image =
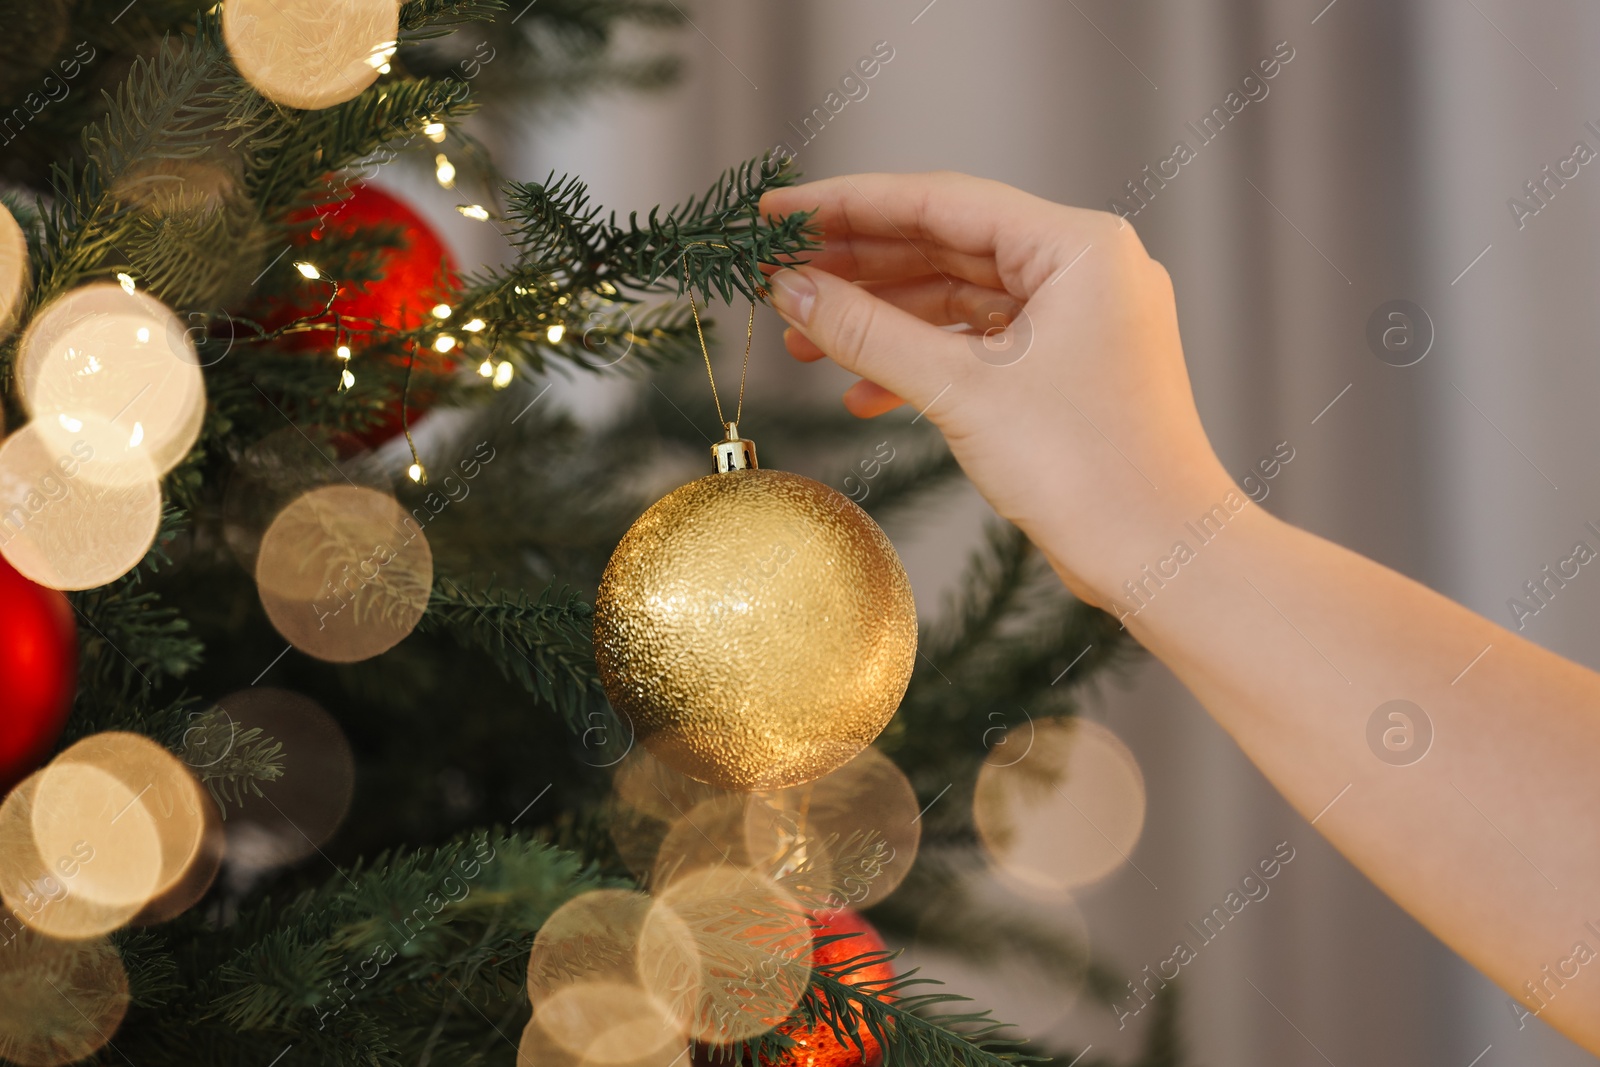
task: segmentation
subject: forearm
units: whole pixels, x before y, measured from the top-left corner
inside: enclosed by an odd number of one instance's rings
[[[1576,941],[1600,947],[1600,677],[1522,639],[1393,571],[1245,505],[1217,532],[1186,523],[1171,531],[1174,545],[1130,569],[1120,604],[1130,631],[1190,688],[1279,790],[1358,867],[1430,930],[1550,1022],[1594,1051],[1600,1051],[1600,959],[1585,967],[1571,962]],[[1375,709],[1398,698],[1421,707],[1435,733],[1425,757],[1404,766],[1420,750],[1390,754],[1368,731]],[[1165,564],[1177,542],[1187,542],[1192,559]]]
[[[806,267],[773,275],[772,302],[790,324],[789,350],[803,361],[827,356],[866,379],[845,395],[850,410],[870,416],[906,401],[940,427],[962,467],[994,508],[1032,537],[1075,593],[1127,615],[1128,628],[1188,685],[1279,789],[1363,871],[1435,933],[1563,1031],[1600,1053],[1600,773],[1600,680],[1391,571],[1282,523],[1246,502],[1214,459],[1190,391],[1170,279],[1122,218],[1055,206],[996,183],[940,173],[921,176],[859,175],[768,194],[761,207],[770,215],[814,208],[828,244]],[[1369,721],[1381,705],[1399,698],[1421,707],[1436,732],[1426,756],[1408,765],[1368,741]]]

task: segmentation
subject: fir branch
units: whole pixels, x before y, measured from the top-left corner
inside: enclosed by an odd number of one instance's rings
[[[946,620],[929,627],[921,636],[919,662],[899,711],[878,743],[907,770],[925,803],[946,786],[969,790],[981,759],[994,740],[1045,716],[1075,713],[1078,687],[1103,669],[1126,661],[1137,646],[1111,616],[1062,594],[1058,581],[1023,537],[1008,525],[992,526],[986,546],[976,551]],[[971,838],[970,812],[949,804],[931,812],[923,833],[957,841]]]
[[[808,236],[809,214],[794,214],[764,226],[758,218],[758,202],[765,191],[793,183],[789,162],[768,156],[728,170],[707,192],[663,213],[655,208],[642,224],[635,213],[622,225],[614,213],[602,219],[601,208],[590,203],[586,185],[574,177],[550,178],[544,183],[513,183],[508,189],[512,226],[508,235],[520,252],[513,267],[474,278],[460,297],[459,314],[486,320],[488,341],[534,328],[573,303],[574,294],[628,300],[623,291],[684,291],[685,284],[707,302],[715,294],[730,301],[736,292],[752,299],[763,287],[761,267],[813,246]]]
[[[490,654],[504,676],[517,682],[560,713],[571,729],[579,733],[595,726],[594,714],[610,715],[592,655],[592,607],[571,590],[548,588],[535,601],[523,593],[490,590],[481,592],[442,578],[436,584],[418,630],[447,633],[463,646]]]
[[[185,991],[180,979],[177,960],[165,950],[161,938],[147,929],[125,928],[111,935],[111,939],[123,961],[128,976],[131,996],[135,1001],[153,1008],[158,1008],[172,1002]]]
[[[264,797],[260,784],[277,780],[283,773],[283,744],[256,727],[242,729],[219,705],[191,717],[175,747],[179,756],[211,794],[223,818],[227,819],[228,807],[243,808],[248,795]]]
[[[813,247],[808,238],[810,213],[799,213],[761,225],[758,202],[767,191],[792,184],[794,175],[790,159],[769,154],[726,171],[705,193],[662,213],[654,208],[641,225],[636,212],[622,226],[614,213],[602,219],[600,207],[590,203],[586,184],[573,176],[551,177],[544,183],[513,184],[509,190],[509,212],[515,224],[508,236],[521,252],[518,266],[565,277],[575,288],[598,289],[602,281],[621,289],[695,291],[708,303],[714,294],[730,302],[736,293],[750,300],[763,288],[760,266],[779,264],[781,257]]]
[[[493,20],[500,12],[508,9],[503,0],[407,0],[400,6],[399,25],[402,42],[417,41],[448,34],[461,24]]]
[[[268,899],[241,910],[233,923],[213,928],[190,916],[163,930],[165,938],[126,945],[130,973],[166,973],[174,966],[186,993],[181,999],[162,995],[171,982],[155,982],[152,997],[136,987],[135,1015],[118,1036],[118,1047],[135,1062],[250,1062],[270,1060],[290,1040],[307,1062],[345,1065],[415,1062],[441,1009],[464,1000],[477,1011],[499,1011],[519,993],[534,933],[560,905],[579,893],[608,884],[578,857],[525,837],[479,831],[435,848],[384,853],[285,903]],[[475,1031],[483,1016],[469,1013]]]
[[[236,129],[241,137],[258,128],[266,112],[263,100],[242,91],[240,79],[230,75],[226,53],[215,20],[203,19],[194,37],[181,39],[157,51],[152,58],[136,58],[123,85],[107,98],[107,115],[82,131],[83,164],[55,164],[50,179],[56,198],[46,215],[36,285],[29,304],[32,310],[86,278],[109,273],[118,261],[117,245],[128,240],[135,203],[120,193],[119,183],[144,161],[195,159],[213,148],[217,131]]]
[[[919,640],[919,647],[925,656],[945,670],[958,666],[958,659],[983,646],[1007,616],[1016,610],[1030,582],[1029,564],[1034,552],[1032,544],[1020,530],[1008,523],[991,523],[986,531],[985,544],[972,555],[960,588],[941,623],[929,628]]]
[[[391,154],[397,142],[402,147],[420,137],[423,126],[431,122],[463,117],[474,109],[468,84],[457,77],[383,81],[348,101],[316,111],[274,112],[274,129],[259,139],[271,144],[272,151],[259,153],[245,175],[245,188],[264,215],[270,217],[307,199],[318,205],[319,214],[335,213],[352,177],[341,171],[382,148]],[[320,185],[321,189],[313,196],[308,191]]]
[[[1021,1042],[1000,1033],[1009,1026],[994,1019],[989,1011],[949,1011],[948,1006],[971,1001],[955,994],[922,990],[942,983],[917,976],[916,969],[888,980],[870,980],[864,975],[895,960],[897,952],[876,950],[814,968],[811,984],[792,1017],[806,1026],[827,1025],[840,1042],[865,1054],[864,1031],[884,1050],[883,1067],[993,1067],[1039,1061],[1038,1057],[1019,1052]],[[793,1042],[777,1031],[772,1031],[723,1050],[717,1063],[777,1063]],[[818,938],[821,945],[852,935]]]
[[[761,267],[812,247],[806,228],[809,217],[799,213],[765,226],[757,216],[762,193],[793,182],[787,162],[768,157],[729,170],[707,192],[665,212],[655,208],[643,224],[632,214],[625,226],[590,203],[586,185],[572,177],[509,186],[511,239],[520,252],[513,266],[471,277],[455,303],[455,314],[464,320],[481,319],[485,328],[462,342],[470,358],[515,355],[526,369],[537,373],[553,355],[585,369],[605,369],[627,358],[642,366],[660,365],[699,352],[692,321],[682,309],[655,308],[635,316],[640,292],[684,291],[685,285],[705,300],[764,292]]]
[[[174,609],[163,605],[157,593],[141,588],[141,575],[138,569],[109,585],[68,595],[83,625],[80,629],[80,690],[87,693],[125,692],[136,687],[149,688],[171,678],[180,678],[199,665],[203,650],[200,641],[192,635],[189,623]]]
[[[551,359],[560,359],[563,365],[589,371],[651,369],[680,364],[700,357],[699,341],[688,306],[667,304],[640,309],[630,302],[592,297],[579,303],[538,310],[549,305],[547,299],[503,301],[498,311],[499,330],[482,341],[469,334],[463,345],[465,363],[481,358],[515,358],[524,373],[539,374],[549,369]],[[713,335],[712,322],[702,320],[709,344]],[[559,340],[552,341],[551,327],[560,326]]]

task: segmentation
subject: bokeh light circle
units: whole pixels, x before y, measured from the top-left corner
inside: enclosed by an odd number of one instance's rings
[[[651,890],[658,893],[681,879],[692,876],[709,868],[758,868],[764,876],[774,873],[757,867],[747,847],[745,830],[748,808],[752,802],[750,794],[730,793],[707,798],[674,819],[659,848],[650,880]]]
[[[30,264],[25,236],[15,218],[4,205],[0,203],[0,339],[6,337],[15,321],[30,279]]]
[[[151,900],[130,921],[132,925],[148,926],[167,922],[193,907],[207,894],[216,879],[226,855],[226,832],[220,810],[215,801],[206,790],[200,789],[199,796],[203,820],[199,841],[194,855],[177,881],[173,882]]]
[[[628,752],[613,774],[611,814],[608,829],[622,859],[633,873],[642,877],[649,874],[655,866],[660,848],[674,824],[702,801],[728,795],[724,790],[688,777],[664,764],[642,746],[636,746]]]
[[[601,1067],[603,1063],[592,1056],[573,1052],[556,1041],[535,1016],[529,1020],[523,1032],[518,1048],[517,1067]],[[684,1067],[700,1061],[691,1061],[689,1057],[690,1048],[686,1040],[680,1036],[674,1041],[665,1043],[641,1057],[621,1063],[604,1063],[603,1067]],[[616,1042],[607,1042],[597,1051],[603,1054],[610,1053],[616,1048]]]
[[[57,1067],[89,1057],[108,1042],[124,1018],[130,999],[129,980],[117,950],[104,938],[65,941],[47,937],[20,924],[15,917],[0,910],[0,1058],[27,1067]]]
[[[57,777],[42,806],[37,800],[45,773],[36,772],[17,785],[0,804],[0,899],[17,919],[45,935],[65,939],[89,938],[105,934],[127,923],[144,905],[154,889],[160,866],[159,840],[150,814],[132,801],[132,792],[111,776],[93,767],[82,767],[64,777]],[[95,805],[108,802],[117,806],[102,813]],[[126,813],[114,824],[109,820],[126,806]]]
[[[192,866],[203,861],[211,802],[187,767],[169,751],[142,735],[121,731],[106,731],[86,737],[66,749],[44,770],[39,796],[41,804],[51,790],[50,779],[80,765],[94,768],[112,775],[134,794],[153,822],[159,842],[159,868],[154,886],[145,896],[142,915],[153,901],[168,894],[189,876]]]
[[[1094,883],[1127,862],[1139,838],[1145,817],[1146,792],[1142,774],[1131,752],[1107,727],[1082,718],[1060,718],[1035,722],[1033,744],[1025,757],[1007,765],[985,764],[980,769],[973,801],[974,822],[985,851],[999,869],[1024,886],[1055,893]]]
[[[563,904],[540,926],[530,953],[527,982],[528,994],[532,1003],[554,994],[560,987],[578,982],[595,980],[630,981],[636,976],[636,953],[641,931],[652,901],[642,893],[616,889],[602,889],[584,893]]]
[[[176,314],[149,294],[112,283],[96,283],[72,290],[50,303],[29,325],[19,348],[15,378],[24,405],[54,447],[66,448],[81,430],[78,424],[100,419],[113,434],[106,446],[107,454],[121,446],[147,455],[159,474],[171,470],[193,446],[203,422],[206,399],[203,378],[193,343]]]
[[[866,908],[884,899],[901,884],[914,862],[920,843],[921,826],[915,792],[903,772],[886,756],[870,746],[842,767],[816,781],[757,796],[745,809],[745,848],[754,866],[777,877],[809,868],[811,881],[829,897],[828,905]]]
[[[195,766],[209,766],[227,760],[255,763],[270,761],[277,769],[277,777],[255,780],[256,790],[242,792],[237,805],[230,805],[225,824],[228,868],[243,876],[296,862],[314,853],[337,832],[349,810],[354,789],[354,763],[351,748],[338,724],[318,703],[301,694],[268,687],[253,687],[222,698],[190,732],[193,744],[185,749],[186,761]]]
[[[639,972],[645,988],[667,1009],[675,1023],[692,1039],[725,1044],[762,1033],[789,1017],[810,980],[811,926],[806,914],[792,896],[760,872],[733,867],[708,867],[681,877],[658,894],[639,936]]]
[[[666,1008],[635,983],[589,981],[564,985],[534,1005],[534,1019],[558,1045],[583,1057],[583,1062],[596,1065],[619,1065],[658,1060],[664,1065],[683,1047],[684,1036],[669,1016]]]
[[[279,513],[261,539],[255,572],[260,598],[270,620],[284,638],[305,653],[330,662],[357,662],[386,652],[412,632],[426,609],[433,581],[433,554],[421,527],[393,497],[372,489],[343,484],[321,487],[302,494]]]
[[[352,99],[375,81],[394,49],[398,33],[399,0],[229,0],[223,7],[222,25],[225,42],[240,73],[265,97],[285,106],[303,109],[321,109]]]
[[[153,543],[159,527],[162,505],[158,477],[146,456],[112,453],[105,444],[106,433],[94,432],[111,424],[90,419],[83,422],[83,434],[65,443],[41,433],[36,419],[0,443],[0,552],[20,572],[38,584],[62,590],[90,589],[109,583],[135,567]]]
[[[364,463],[356,462],[334,463],[340,448],[332,433],[318,426],[298,427],[287,424],[249,445],[231,468],[223,494],[222,513],[224,539],[237,561],[248,572],[254,575],[262,537],[280,512],[302,494],[325,485],[348,484],[347,478],[377,490],[382,482],[368,481]]]
[[[109,908],[127,908],[130,917],[143,907],[157,892],[163,865],[162,841],[153,816],[141,801],[140,793],[112,772],[90,763],[51,763],[42,772],[34,798],[32,821],[36,847],[46,862],[58,865],[63,858],[76,856],[85,860],[68,886],[68,893]]]

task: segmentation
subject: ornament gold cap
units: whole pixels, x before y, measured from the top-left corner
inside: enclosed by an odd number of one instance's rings
[[[753,442],[739,437],[736,422],[727,422],[726,427],[727,437],[724,441],[714,444],[711,449],[717,472],[722,473],[748,469],[753,470],[758,468],[756,449]]]

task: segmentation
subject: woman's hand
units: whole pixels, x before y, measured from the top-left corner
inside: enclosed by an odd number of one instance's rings
[[[769,192],[760,206],[769,217],[815,209],[826,245],[807,265],[773,275],[771,303],[792,327],[785,336],[791,354],[804,361],[827,356],[864,378],[845,394],[845,406],[868,418],[909,402],[940,427],[967,475],[1001,515],[1016,523],[1043,549],[1076,595],[1103,605],[1151,553],[1169,546],[1171,530],[1234,490],[1201,429],[1183,359],[1171,283],[1165,270],[1148,256],[1132,228],[1115,215],[1064,207],[1001,184],[958,174],[858,175]]]
[[[1535,1016],[1600,1053],[1600,969],[1573,974],[1576,940],[1600,931],[1600,856],[1593,812],[1600,810],[1600,676],[1518,637],[1405,577],[1248,506],[1216,461],[1196,414],[1181,353],[1171,283],[1128,227],[1112,216],[1060,207],[995,183],[955,175],[844,177],[768,194],[762,205],[771,214],[817,208],[827,247],[809,266],[773,275],[773,303],[793,326],[788,347],[800,359],[828,356],[864,377],[845,397],[850,410],[868,416],[910,402],[941,427],[965,470],[998,511],[1024,529],[1080,597],[1105,606],[1117,598],[1127,628],[1181,679],[1292,804],[1393,899],[1506,990],[1519,1027]],[[1415,755],[1396,761],[1371,739],[1397,701],[1428,733]],[[977,332],[963,335],[938,328],[957,322]]]

